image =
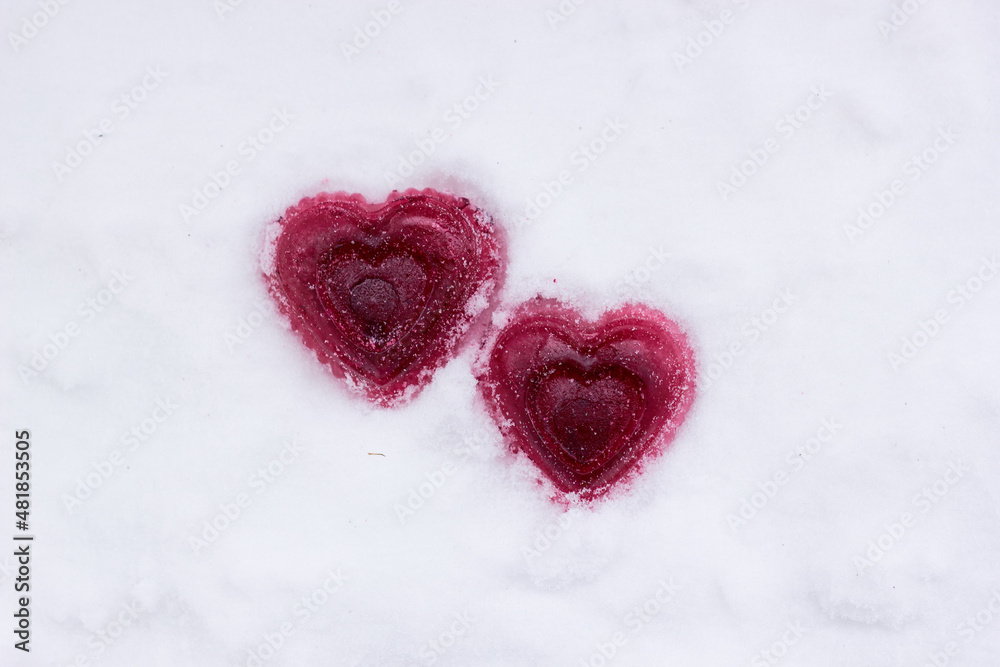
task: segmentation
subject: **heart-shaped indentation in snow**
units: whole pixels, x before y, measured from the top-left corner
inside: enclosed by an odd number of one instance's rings
[[[450,358],[477,316],[488,307],[502,274],[501,248],[495,227],[465,199],[427,190],[392,194],[384,204],[371,205],[360,195],[322,194],[291,207],[271,231],[265,274],[272,295],[302,340],[338,377],[345,377],[378,404],[390,405],[403,400],[428,383],[434,371]]]
[[[496,334],[491,348],[480,363],[479,388],[512,449],[524,452],[560,491],[591,499],[606,492],[646,457],[663,450],[683,421],[694,397],[695,375],[693,354],[680,328],[660,312],[642,306],[628,305],[602,316],[597,322],[587,323],[576,311],[553,301],[537,299],[518,308],[504,328]]]

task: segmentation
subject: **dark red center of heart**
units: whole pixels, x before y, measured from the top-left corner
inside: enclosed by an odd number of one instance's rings
[[[579,473],[593,472],[614,457],[626,444],[641,416],[644,391],[641,380],[620,366],[598,367],[588,372],[576,363],[555,365],[540,381],[529,383],[527,406],[532,426],[554,454]]]
[[[320,301],[331,321],[344,337],[356,341],[360,348],[388,357],[387,349],[400,342],[417,323],[425,307],[433,287],[419,260],[410,255],[401,254],[375,259],[376,253],[360,253],[353,248],[346,252],[330,252],[321,260],[317,274],[317,286]],[[375,376],[382,376],[381,367],[376,364],[370,368]]]
[[[576,312],[553,302],[537,300],[521,307],[504,329],[497,334],[479,377],[481,390],[513,449],[524,452],[560,490],[592,497],[602,494],[634,468],[642,459],[659,451],[668,443],[683,420],[694,394],[694,358],[680,329],[659,312],[633,305],[605,315],[596,324],[585,323]]]
[[[388,322],[392,319],[400,304],[399,295],[392,283],[380,278],[366,278],[352,287],[350,291],[350,306],[355,315],[370,326],[381,329],[389,328]]]

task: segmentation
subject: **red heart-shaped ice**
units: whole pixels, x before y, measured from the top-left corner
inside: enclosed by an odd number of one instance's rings
[[[289,209],[269,234],[271,241],[264,274],[279,307],[308,347],[340,377],[345,377],[378,404],[390,405],[407,398],[429,381],[434,371],[449,359],[477,316],[488,307],[502,274],[501,250],[495,227],[468,200],[428,190],[393,193],[383,205],[369,204],[361,195],[321,194]]]
[[[574,310],[553,301],[537,299],[518,308],[506,326],[496,334],[491,350],[481,363],[479,375],[480,390],[511,448],[524,452],[560,491],[591,499],[605,493],[643,459],[662,450],[683,421],[694,397],[695,381],[694,355],[679,327],[660,312],[633,304],[603,315],[597,322],[588,323]]]

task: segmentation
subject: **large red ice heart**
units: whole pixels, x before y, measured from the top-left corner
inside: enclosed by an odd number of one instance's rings
[[[503,263],[497,229],[468,200],[429,190],[394,192],[383,205],[369,204],[360,194],[323,194],[304,200],[288,210],[269,232],[269,246],[265,258],[265,274],[271,294],[305,344],[337,375],[362,391],[371,401],[388,406],[407,399],[429,382],[434,372],[450,358],[477,317],[487,308],[502,277]]]
[[[512,450],[524,452],[560,491],[586,499],[597,498],[636,469],[640,461],[663,450],[683,421],[693,400],[695,387],[695,358],[681,329],[660,312],[638,305],[629,305],[603,315],[595,323],[586,322],[577,312],[554,301],[537,299],[520,307],[493,340],[492,346],[481,361],[478,375],[480,390]]]

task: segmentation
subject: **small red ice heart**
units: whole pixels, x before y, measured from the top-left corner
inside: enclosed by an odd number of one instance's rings
[[[656,454],[668,444],[683,421],[693,400],[695,387],[695,358],[681,329],[660,312],[633,304],[603,315],[597,322],[588,323],[574,310],[553,301],[537,299],[520,307],[496,337],[479,373],[480,390],[511,448],[525,453],[559,490],[589,500],[605,493],[647,457]]]
[[[271,232],[273,256],[266,262],[265,275],[273,298],[305,344],[336,374],[362,390],[370,400],[388,406],[408,398],[429,382],[434,371],[450,358],[476,318],[489,306],[502,274],[503,265],[497,229],[467,200],[427,189],[393,193],[384,204],[369,204],[361,194],[320,194],[288,209]]]

